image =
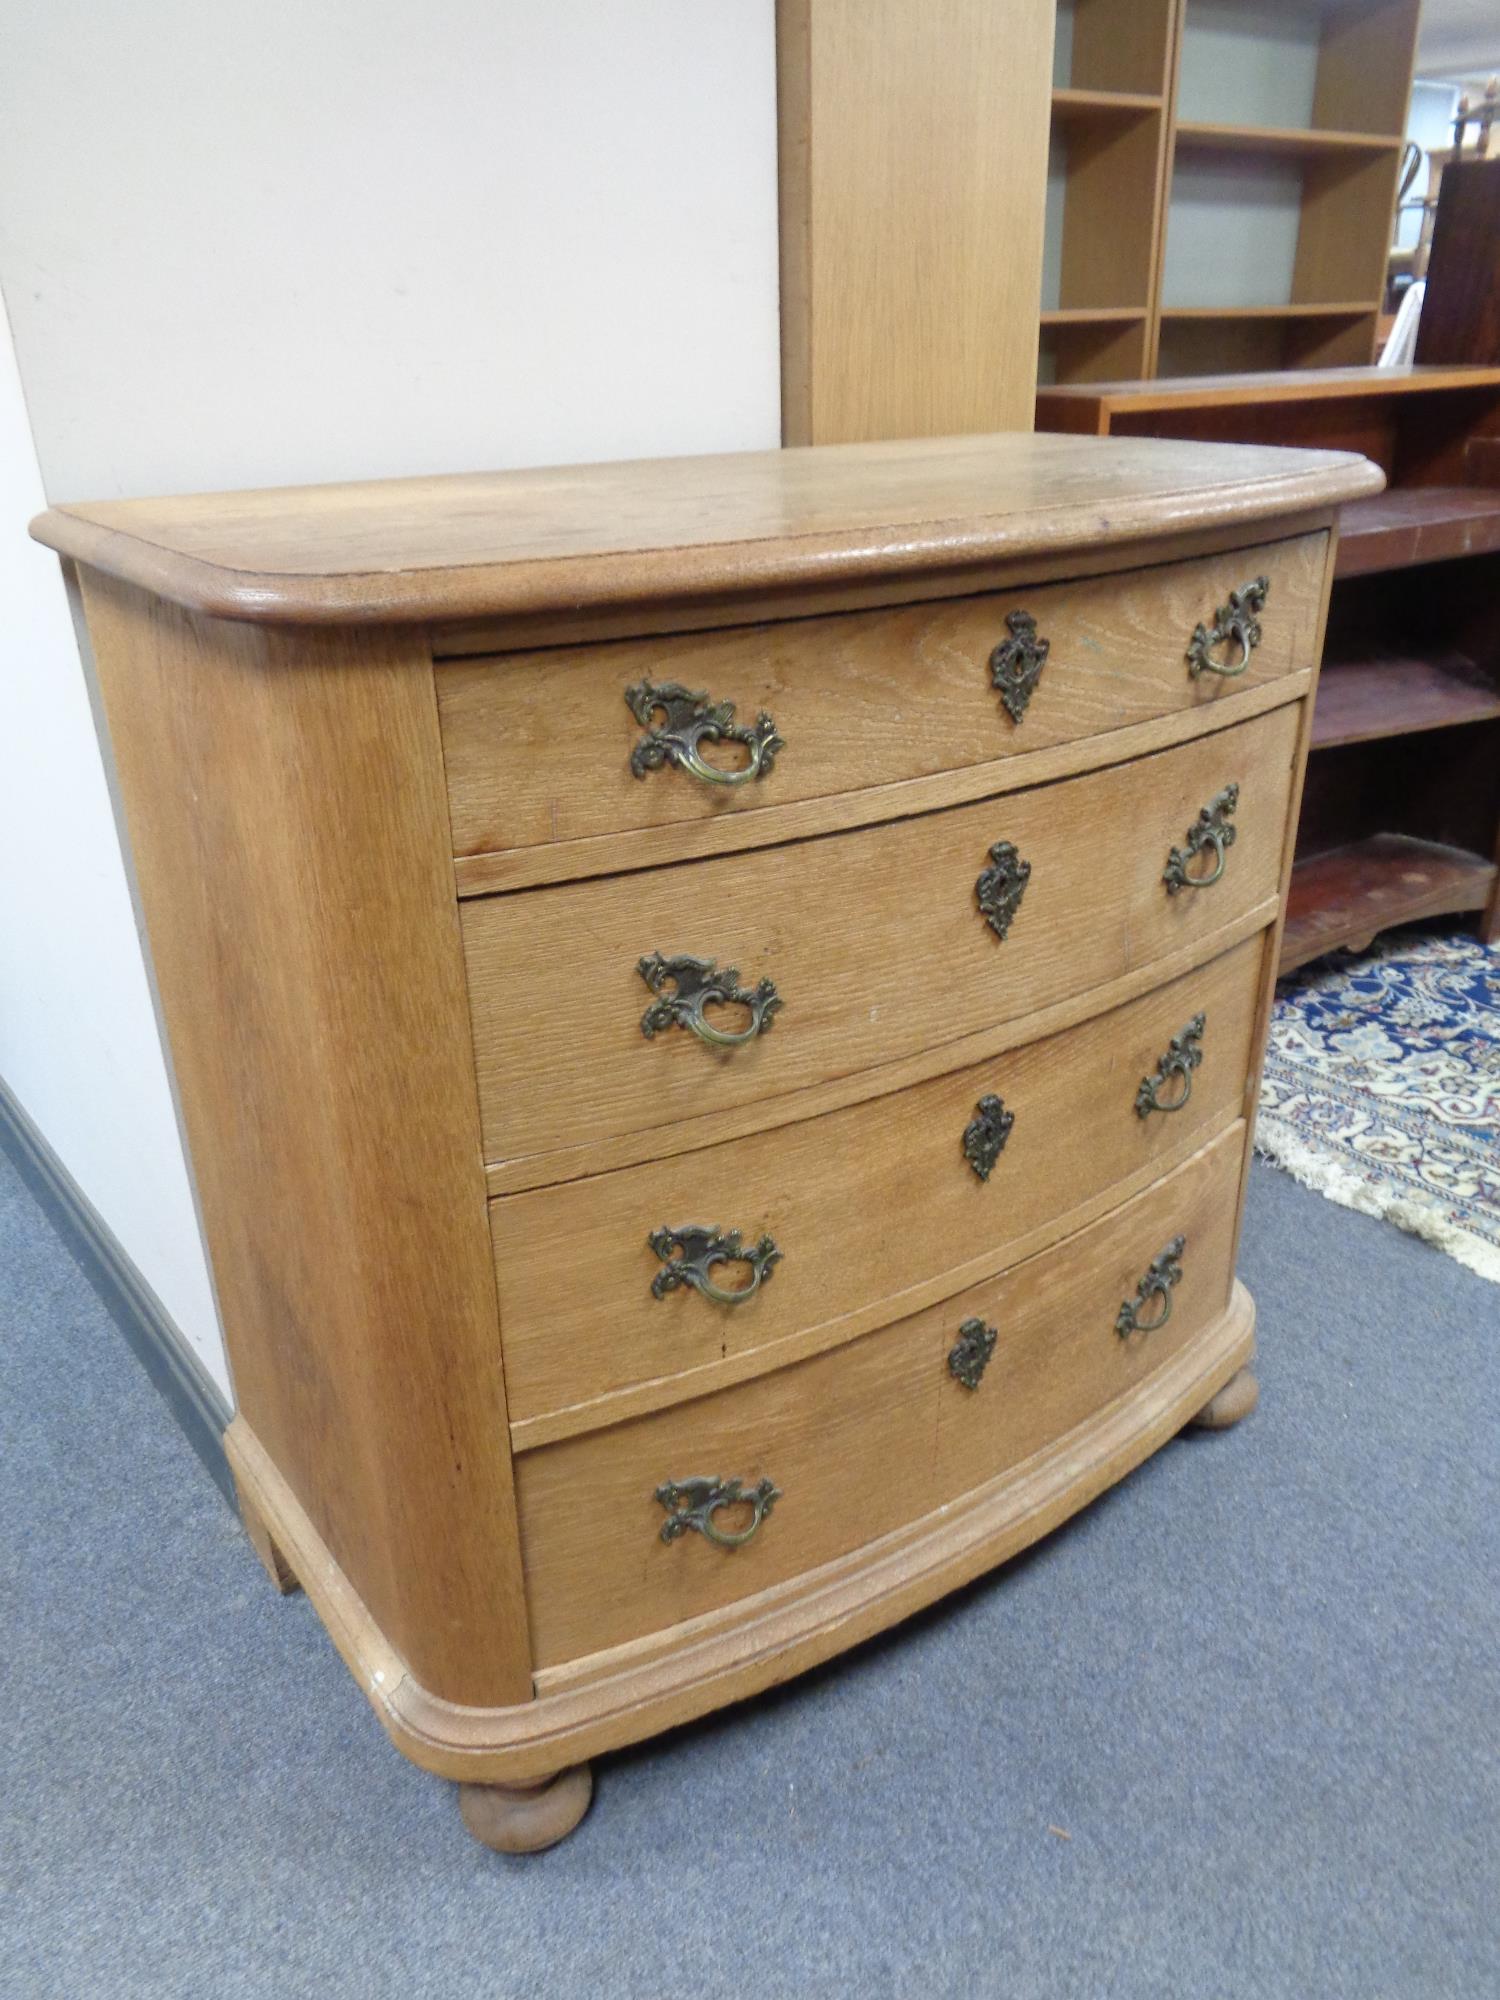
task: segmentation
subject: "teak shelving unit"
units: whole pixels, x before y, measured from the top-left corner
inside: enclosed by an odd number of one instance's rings
[[[1055,387],[1038,394],[1038,428],[1089,433],[1344,448],[1380,463],[1389,482],[1386,492],[1344,507],[1281,962],[1284,971],[1340,945],[1361,946],[1382,929],[1432,915],[1475,911],[1485,938],[1500,936],[1500,367],[1420,366],[1404,369],[1351,368]]]
[[[1413,65],[1420,0],[1060,0],[1057,19],[1039,369],[1043,384],[1362,363],[1373,361]]]

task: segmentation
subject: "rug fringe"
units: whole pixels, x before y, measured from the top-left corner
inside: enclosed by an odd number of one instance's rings
[[[1426,1241],[1486,1279],[1500,1284],[1500,1248],[1490,1245],[1422,1205],[1391,1194],[1298,1137],[1295,1131],[1274,1115],[1262,1109],[1257,1122],[1254,1150],[1299,1182],[1344,1207],[1384,1220]]]

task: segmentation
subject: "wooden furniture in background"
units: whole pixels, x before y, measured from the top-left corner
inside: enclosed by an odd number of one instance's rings
[[[1165,375],[1362,363],[1373,361],[1413,63],[1420,0],[1107,0],[1064,0],[1058,11],[1040,358],[1041,382],[1079,383]]]
[[[1179,0],[1067,0],[1059,9],[1054,61],[1039,373],[1042,379],[1079,380],[1146,375],[1153,367],[1163,205],[1161,191]]]
[[[1426,277],[1444,180],[1448,170],[1456,164],[1492,160],[1500,156],[1500,78],[1491,77],[1478,104],[1466,94],[1460,98],[1461,111],[1454,120],[1457,145],[1429,150],[1426,156],[1428,169],[1425,195],[1418,205],[1423,214],[1416,249],[1408,254],[1408,267],[1413,277]],[[1465,354],[1430,358],[1477,361],[1487,357]],[[1393,253],[1392,270],[1398,269],[1397,253]]]
[[[1500,158],[1455,160],[1443,177],[1415,351],[1418,363],[1500,365]]]
[[[1035,381],[1047,127],[1047,80],[1054,18],[1049,0],[777,0],[783,437],[791,445],[1030,428]]]
[[[1284,970],[1337,946],[1363,946],[1380,929],[1426,916],[1474,911],[1486,939],[1500,931],[1500,368],[1418,366],[1405,369],[1347,369],[1058,388],[1038,395],[1039,427],[1113,437],[1160,436],[1345,448],[1362,452],[1387,472],[1387,489],[1344,509],[1283,958]]]
[[[227,1440],[251,1536],[278,1587],[299,1580],[398,1747],[461,1786],[469,1828],[512,1851],[560,1839],[589,1804],[588,1759],[780,1681],[901,1618],[1040,1537],[1191,1421],[1231,1423],[1253,1404],[1251,1302],[1233,1278],[1236,1236],[1326,598],[1334,508],[1379,483],[1360,458],[1170,443],[984,437],[54,509],[34,529],[76,567],[240,1406]],[[1223,605],[1258,576],[1272,592],[1257,633],[1225,628]]]

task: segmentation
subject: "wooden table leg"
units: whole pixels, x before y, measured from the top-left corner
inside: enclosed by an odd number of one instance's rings
[[[275,1541],[267,1524],[241,1481],[236,1477],[235,1484],[240,1514],[248,1539],[275,1587],[285,1595],[300,1589],[299,1582],[284,1553]]]
[[[1259,1394],[1257,1378],[1247,1365],[1241,1368],[1191,1420],[1189,1427],[1217,1430],[1230,1427],[1249,1415],[1257,1406]]]
[[[528,1787],[462,1783],[459,1787],[459,1811],[466,1827],[477,1840],[501,1853],[527,1853],[541,1851],[558,1843],[578,1825],[588,1808],[593,1790],[591,1766],[584,1762]]]

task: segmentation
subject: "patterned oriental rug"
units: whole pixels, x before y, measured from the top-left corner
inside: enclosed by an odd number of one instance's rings
[[[1382,1217],[1440,1247],[1467,1267],[1500,1284],[1500,945],[1487,947],[1471,937],[1392,933],[1360,957],[1317,960],[1280,984],[1274,1009],[1256,1136],[1256,1149],[1304,1184],[1347,1207]]]

